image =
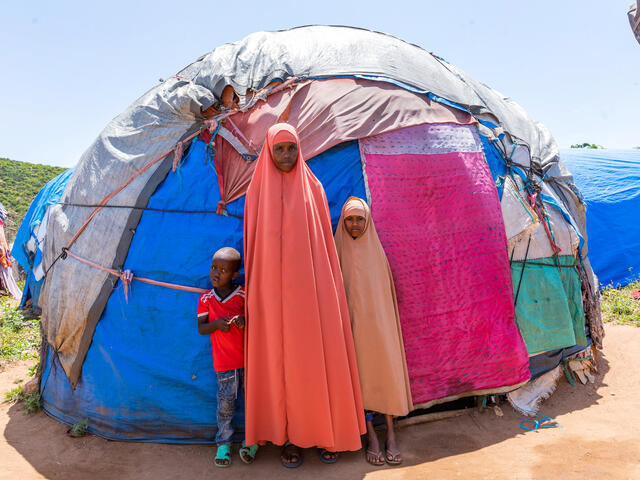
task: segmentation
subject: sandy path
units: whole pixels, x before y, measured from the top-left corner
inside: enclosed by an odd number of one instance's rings
[[[415,478],[444,479],[452,478],[529,479],[640,479],[640,370],[635,368],[640,356],[640,328],[608,325],[604,351],[599,364],[600,371],[594,385],[572,387],[562,378],[555,394],[542,405],[542,412],[556,420],[562,427],[526,433],[519,426],[520,418],[507,406],[503,406],[504,416],[499,418],[490,410],[432,423],[408,427],[398,432],[406,463],[401,467],[372,467],[364,462],[362,452],[344,454],[336,465],[322,465],[314,451],[306,451],[303,467],[287,471],[278,464],[276,447],[262,449],[257,460],[252,466],[243,465],[234,453],[234,466],[225,470],[215,468],[212,463],[213,447],[112,442],[93,436],[73,440],[65,435],[67,427],[41,413],[26,416],[20,406],[0,405],[0,479],[43,479],[166,479],[257,478],[398,479]],[[13,380],[24,377],[30,362],[20,362],[0,373],[0,394],[14,387]]]

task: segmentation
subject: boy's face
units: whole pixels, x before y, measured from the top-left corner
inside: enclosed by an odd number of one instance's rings
[[[291,171],[294,168],[297,161],[298,151],[298,147],[296,143],[292,142],[282,142],[274,145],[272,151],[273,162],[279,170],[286,173]]]
[[[344,218],[344,222],[345,228],[348,234],[354,239],[356,239],[361,236],[364,231],[366,221],[365,217],[358,215],[349,215]]]
[[[232,281],[238,277],[237,266],[236,262],[228,259],[214,257],[212,263],[210,271],[210,278],[212,285],[216,288],[223,288],[229,286],[232,282]]]

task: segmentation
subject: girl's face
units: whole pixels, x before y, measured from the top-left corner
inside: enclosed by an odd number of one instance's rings
[[[344,224],[348,234],[354,239],[356,239],[361,236],[364,231],[366,224],[366,220],[364,216],[354,214],[344,217]]]
[[[274,145],[272,149],[272,156],[275,166],[281,171],[286,173],[291,171],[296,165],[298,153],[298,147],[296,143],[292,142],[282,142]]]

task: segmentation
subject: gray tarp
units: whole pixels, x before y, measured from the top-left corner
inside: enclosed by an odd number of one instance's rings
[[[203,126],[204,118],[199,113],[217,101],[224,87],[230,84],[241,97],[241,106],[249,108],[254,100],[247,92],[265,87],[274,79],[285,80],[293,76],[308,78],[354,75],[402,84],[417,91],[429,92],[465,107],[478,117],[491,119],[500,125],[488,134],[497,136],[503,131],[507,134],[502,140],[505,151],[509,151],[513,141],[527,149],[533,168],[561,176],[560,182],[570,186],[572,180],[565,168],[558,167],[558,151],[554,140],[546,128],[530,119],[516,103],[470,77],[465,73],[416,46],[385,34],[349,27],[311,26],[276,32],[257,32],[238,42],[224,45],[205,55],[166,81],[154,87],[108,125],[81,158],[62,199],[61,203],[96,204],[154,157],[169,149],[180,140]],[[105,273],[74,260],[58,260],[47,276],[41,296],[44,328],[47,340],[57,350],[62,365],[72,384],[76,383],[96,326],[110,294],[114,280]],[[141,214],[140,210],[102,209],[73,246],[72,251],[99,264],[117,269],[124,263],[131,239]],[[51,217],[43,264],[50,266],[90,213],[88,208],[57,205]],[[111,201],[115,204],[145,206],[150,196],[169,171],[172,159],[168,157],[137,178]],[[572,204],[566,208],[580,213],[580,206]],[[584,235],[584,215],[578,217]]]

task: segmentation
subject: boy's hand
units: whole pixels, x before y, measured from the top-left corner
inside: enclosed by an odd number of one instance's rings
[[[232,323],[234,324],[239,328],[244,328],[245,324],[245,319],[243,315],[238,315],[234,317],[233,316]]]
[[[215,326],[215,328],[224,332],[228,332],[230,328],[229,320],[227,317],[223,317],[217,319],[210,323]]]

